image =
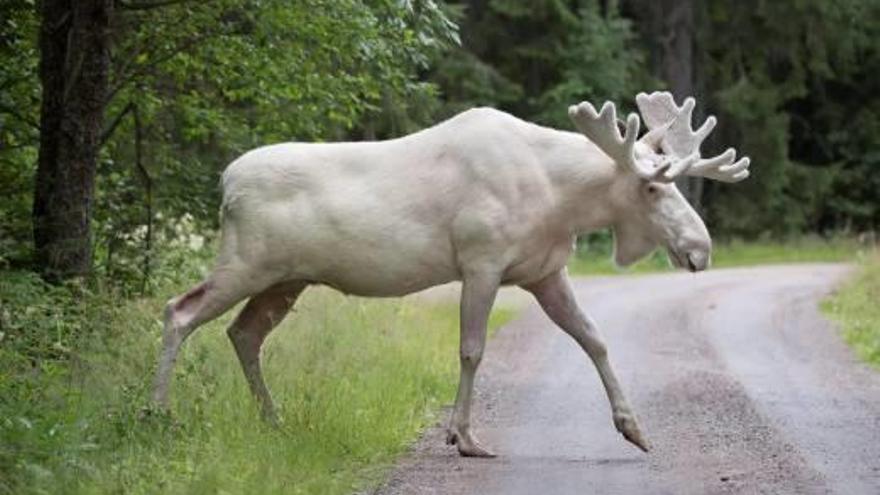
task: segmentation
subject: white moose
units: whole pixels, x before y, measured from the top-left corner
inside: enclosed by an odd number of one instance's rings
[[[488,315],[500,285],[517,285],[532,293],[550,318],[577,341],[596,366],[610,401],[615,428],[643,451],[649,448],[608,360],[606,348],[593,322],[577,307],[565,267],[576,235],[608,227],[615,233],[614,259],[618,265],[629,265],[662,244],[674,265],[693,271],[704,270],[710,263],[711,240],[704,224],[671,181],[688,174],[733,183],[748,177],[749,158],[736,159],[734,149],[710,159],[700,159],[699,146],[717,122],[711,116],[696,132],[691,128],[692,97],[679,108],[670,93],[639,94],[635,100],[650,131],[637,141],[640,124],[637,114],[628,115],[625,134],[620,136],[614,103],[606,102],[599,113],[586,101],[568,110],[581,134],[556,130],[528,123],[496,109],[471,109],[433,127],[402,138],[379,142],[314,144],[286,143],[253,149],[232,163],[223,174],[222,239],[216,266],[204,282],[168,302],[165,312],[163,344],[152,399],[165,408],[172,368],[182,342],[200,325],[217,317],[242,300],[250,298],[227,332],[266,420],[277,421],[274,405],[261,373],[260,350],[266,335],[281,321],[307,286],[319,283],[358,296],[400,296],[452,281],[462,281],[460,312],[460,382],[446,440],[464,456],[494,456],[475,437],[470,426],[470,408],[475,373],[483,353]]]

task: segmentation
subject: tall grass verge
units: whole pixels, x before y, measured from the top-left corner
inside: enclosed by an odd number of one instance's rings
[[[831,318],[839,323],[845,339],[862,359],[880,369],[880,303],[880,253],[875,251],[872,255],[867,257],[861,266],[858,274],[833,295],[823,302],[822,309]]]
[[[184,347],[175,370],[171,416],[145,409],[161,334],[160,314],[165,297],[124,300],[109,291],[76,286],[52,288],[27,273],[3,272],[0,281],[0,494],[178,493],[298,493],[337,494],[370,486],[428,423],[435,421],[439,406],[451,402],[457,380],[457,308],[453,305],[428,306],[409,300],[369,300],[347,297],[320,288],[307,291],[293,314],[271,334],[264,351],[265,375],[282,412],[283,426],[276,430],[262,424],[224,329],[235,312],[198,330]],[[513,315],[503,309],[492,315],[495,328]]]

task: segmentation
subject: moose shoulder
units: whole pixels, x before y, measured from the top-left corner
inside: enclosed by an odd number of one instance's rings
[[[458,279],[463,282],[461,306],[461,379],[447,438],[464,455],[491,456],[471,433],[469,416],[473,379],[484,348],[486,321],[499,285],[516,284],[532,292],[550,317],[582,346],[598,369],[610,400],[615,427],[628,439],[643,449],[648,448],[608,361],[606,351],[592,322],[577,308],[564,270],[576,234],[611,226],[615,234],[615,261],[629,265],[659,245],[666,248],[673,265],[695,271],[708,267],[712,245],[705,225],[671,182],[683,173],[733,182],[748,176],[748,158],[736,162],[733,150],[713,158],[701,159],[698,148],[716,122],[711,117],[697,132],[691,129],[692,98],[679,107],[668,93],[639,94],[636,101],[650,131],[638,140],[639,116],[629,115],[624,136],[620,135],[614,105],[607,102],[599,113],[587,102],[568,110],[580,133],[560,131],[528,123],[495,109],[472,109],[431,128],[396,140],[360,143],[288,143],[258,148],[240,157],[223,173],[222,241],[213,273],[188,292],[171,300],[166,307],[163,347],[154,388],[153,400],[166,407],[171,371],[181,343],[198,327],[245,299],[250,299],[228,331],[251,388],[267,420],[277,420],[272,399],[262,379],[259,356],[263,340],[309,284],[323,284],[348,293],[366,296],[399,296]]]

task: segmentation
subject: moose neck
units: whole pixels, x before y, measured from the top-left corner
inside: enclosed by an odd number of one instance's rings
[[[559,222],[574,234],[580,234],[612,226],[615,222],[616,212],[614,197],[621,177],[621,172],[612,160],[581,134],[542,128],[546,130],[532,144],[543,159],[556,199],[555,215]]]

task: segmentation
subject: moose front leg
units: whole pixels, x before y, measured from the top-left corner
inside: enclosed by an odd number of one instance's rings
[[[470,426],[470,411],[475,374],[481,360],[485,344],[488,318],[499,286],[498,277],[484,275],[466,276],[463,281],[460,310],[460,381],[453,412],[448,430],[447,443],[457,445],[460,455],[468,457],[494,457],[494,454],[480,444],[471,431]]]
[[[634,415],[608,360],[607,349],[598,332],[595,325],[581,310],[577,304],[566,271],[562,270],[534,284],[523,287],[534,295],[545,312],[554,323],[574,338],[594,363],[607,394],[611,405],[614,424],[617,430],[629,441],[644,451],[648,451],[649,445],[641,433]]]

